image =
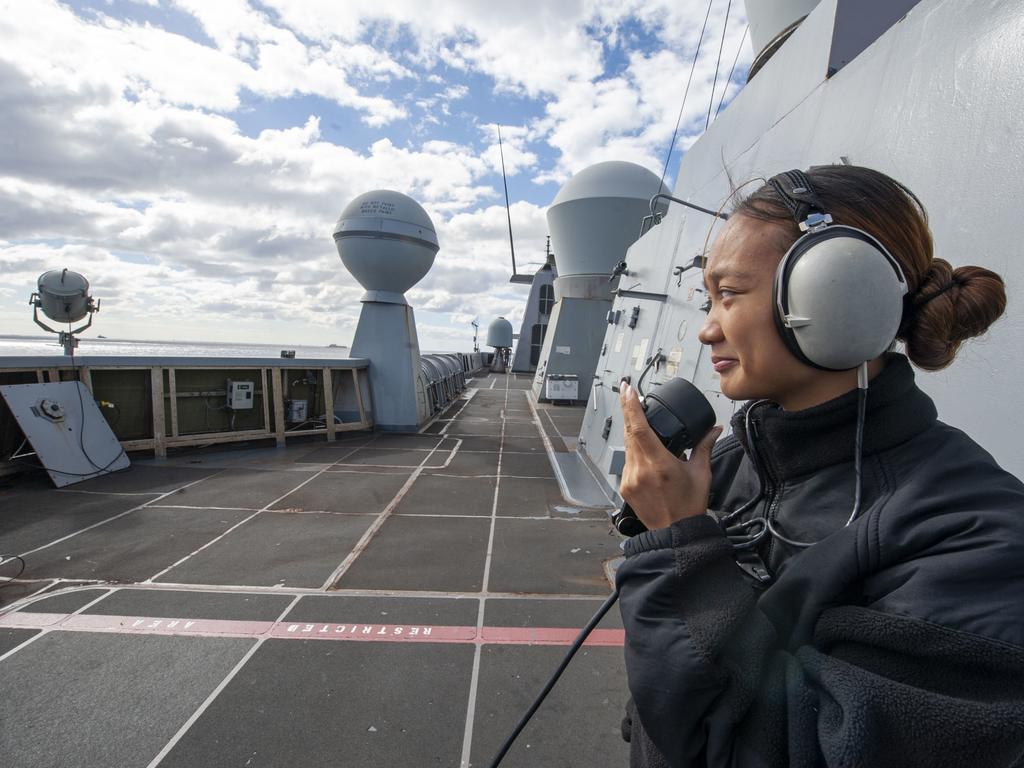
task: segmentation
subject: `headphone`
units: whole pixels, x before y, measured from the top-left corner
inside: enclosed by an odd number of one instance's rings
[[[773,176],[768,182],[790,211],[803,234],[787,251],[777,268],[773,288],[774,315],[776,326],[786,346],[799,360],[818,369],[836,371],[853,369],[885,352],[893,344],[901,322],[904,297],[908,291],[906,278],[899,264],[878,240],[861,229],[833,223],[803,171],[793,170]]]

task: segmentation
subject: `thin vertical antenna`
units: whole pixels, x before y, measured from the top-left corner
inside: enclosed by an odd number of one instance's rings
[[[705,130],[709,128],[714,97],[717,86],[717,81],[721,62],[721,58],[728,26],[731,9],[731,4],[732,0],[728,0],[727,9],[720,46],[711,95],[706,122]]]
[[[509,239],[513,270],[513,277],[517,275],[514,251],[514,246],[510,212],[510,208],[505,167],[503,156],[503,150],[500,129],[500,124],[497,127],[502,172],[507,215],[508,221]]]

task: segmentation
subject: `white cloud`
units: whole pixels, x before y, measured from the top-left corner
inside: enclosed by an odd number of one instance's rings
[[[405,116],[405,110],[384,97],[365,95],[349,82],[350,78],[367,75],[384,79],[409,76],[409,71],[386,55],[367,46],[306,46],[289,30],[272,25],[262,13],[254,11],[242,0],[220,3],[180,3],[184,10],[194,13],[218,47],[214,48],[156,27],[118,20],[102,14],[90,22],[49,0],[15,4],[0,17],[0,35],[5,41],[0,57],[16,65],[36,81],[59,84],[78,90],[102,89],[115,98],[125,93],[144,101],[228,111],[239,107],[242,88],[267,97],[285,97],[297,94],[315,94],[360,111],[370,125],[382,125]]]
[[[433,271],[408,294],[424,322],[423,348],[471,335],[466,317],[519,319],[527,289],[507,284],[510,267],[495,118],[500,117],[507,175],[560,183],[585,165],[609,158],[635,161],[659,173],[675,120],[705,6],[703,0],[569,0],[558,4],[529,0],[511,6],[435,0],[394,0],[379,7],[320,0],[227,1],[174,0],[171,7],[196,19],[208,39],[196,40],[153,26],[43,0],[30,4],[0,1],[0,100],[5,106],[5,139],[0,142],[0,297],[3,328],[32,333],[21,305],[42,269],[78,265],[104,296],[104,328],[143,329],[155,338],[195,331],[287,342],[284,332],[347,344],[363,291],[340,266],[329,231],[346,201],[369,188],[395,188],[421,201],[434,220],[443,246]],[[336,116],[307,112],[256,133],[238,127],[255,94],[270,107],[294,96],[317,95],[357,114],[374,138],[349,142]],[[546,225],[542,206],[520,201],[511,206],[520,272],[541,261]],[[718,48],[705,40],[684,117],[683,147],[702,131]],[[733,19],[721,66],[727,70],[743,30],[742,19]],[[517,102],[541,117],[508,120],[508,105]],[[407,141],[388,134],[423,112]],[[723,18],[711,16],[709,40],[717,43]],[[154,305],[166,311],[160,323],[149,315]],[[462,130],[452,139],[445,128],[457,122]],[[478,82],[488,82],[489,93],[473,92]]]

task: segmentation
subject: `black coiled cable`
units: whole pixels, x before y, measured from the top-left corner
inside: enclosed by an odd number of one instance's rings
[[[6,564],[15,560],[19,561],[21,565],[19,571],[11,577],[0,577],[0,588],[9,584],[19,578],[24,571],[26,566],[24,559],[16,555],[0,555],[0,566],[6,565]]]

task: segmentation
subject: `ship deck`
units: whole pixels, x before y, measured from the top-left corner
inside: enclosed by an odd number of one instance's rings
[[[530,377],[491,375],[474,380],[459,400],[419,435],[351,434],[335,442],[190,453],[163,460],[136,460],[130,470],[56,490],[41,472],[0,483],[0,552],[21,554],[27,566],[20,580],[0,588],[0,741],[4,764],[15,766],[367,766],[486,766],[556,666],[576,634],[610,592],[609,563],[620,551],[605,508],[582,508],[563,499],[553,470],[555,453],[577,434],[584,409],[534,404],[528,394]],[[507,756],[502,766],[622,766],[629,760],[618,726],[627,696],[618,611],[612,609]]]

